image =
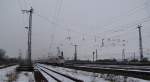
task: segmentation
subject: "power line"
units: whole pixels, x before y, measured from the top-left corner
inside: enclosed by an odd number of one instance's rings
[[[54,17],[54,21],[55,19],[54,23],[53,21],[49,21],[49,22],[53,22],[52,23],[54,26],[54,30],[56,30],[56,28],[58,24],[57,21],[58,23],[58,17],[60,13],[62,5],[62,1],[64,0],[61,0],[60,4],[57,3],[56,5],[56,9],[54,10],[56,10],[54,14],[55,14]],[[54,31],[53,32],[53,39],[52,44],[54,41],[56,32]],[[58,6],[58,11],[57,9]],[[59,0],[57,0],[57,1],[58,1]]]
[[[125,13],[125,16],[129,16],[135,14],[135,12],[138,10],[136,9],[140,9],[142,7],[142,9],[146,7],[143,7],[142,5],[144,4],[140,5],[128,11],[126,15]],[[108,24],[102,27],[105,27],[109,25],[109,26],[113,24],[113,23],[109,24]],[[123,16],[121,14],[120,16],[116,17],[120,19],[119,17]],[[116,18],[115,16],[113,19]],[[104,32],[105,32],[105,31],[104,30]]]
[[[140,10],[146,7],[145,6],[143,6],[144,4],[142,4],[128,11],[126,14],[124,14],[125,16],[122,17],[127,17],[127,16],[130,16],[136,13],[135,12],[139,11],[137,9],[140,9]],[[109,24],[105,25],[101,27],[106,27],[106,26],[110,26],[113,25],[114,22],[116,22],[116,21],[120,21],[120,19],[121,19],[122,15],[119,15],[119,16],[112,18],[114,20],[115,19],[116,20]],[[140,9],[140,8],[142,8]],[[110,19],[109,20],[110,20]]]
[[[135,21],[134,25],[133,23],[127,24],[125,24],[129,26],[119,26],[122,27],[126,27],[124,28],[126,29],[122,28],[118,30],[114,30],[112,29],[113,32],[110,32],[111,30],[106,31],[109,33],[112,33],[110,34],[112,35],[107,37],[112,37],[113,35],[112,34],[122,32],[128,32],[128,30],[133,29],[136,27],[132,28],[132,27],[136,25],[150,21],[150,17],[145,17],[147,18],[143,18],[141,21],[141,19],[137,21],[139,22]],[[119,35],[118,33],[117,35]],[[102,33],[103,33],[103,32],[102,31]],[[105,33],[106,33],[107,32],[105,32]],[[100,32],[100,34],[101,34],[101,33]],[[115,34],[115,36],[116,36],[116,35]],[[106,37],[106,36],[105,35],[105,37]]]
[[[17,0],[20,10],[23,10],[23,8],[20,1],[21,0]]]
[[[38,16],[47,21],[51,23],[52,24],[54,24],[54,22],[49,20],[49,18],[42,16],[38,14]],[[110,29],[108,32],[111,31]]]
[[[56,20],[55,22],[59,21],[58,20],[58,16],[59,17],[62,6],[63,2],[63,0],[57,0],[56,9],[54,10],[56,10],[54,14],[56,14],[54,16]]]
[[[123,34],[123,35],[129,32],[135,30],[135,27],[134,26],[140,23],[144,23],[144,22],[147,22],[150,21],[148,16],[148,18],[144,18],[144,19],[142,19],[142,22],[141,22],[141,19],[140,22],[138,22],[136,21],[136,23],[134,23],[134,24],[132,23],[132,24],[126,24],[127,26],[122,26],[125,27],[125,29],[124,28],[122,28],[118,30],[115,30],[115,31],[113,30],[113,32],[111,32],[111,36],[109,35],[109,36],[105,36],[105,37],[115,37],[115,36],[119,36]],[[119,34],[116,34],[116,33],[119,33]],[[132,27],[134,27],[133,29]],[[115,33],[115,35],[114,34]],[[108,32],[109,32],[109,31]],[[112,35],[113,34],[113,35]],[[104,37],[103,38],[104,38]]]
[[[32,1],[31,0],[27,0],[29,7],[33,7]]]
[[[23,10],[23,7],[20,0],[17,0],[19,8],[20,8],[20,11]],[[25,20],[25,18],[23,14],[22,17],[22,21],[23,25],[26,25]]]
[[[135,29],[135,27],[134,26],[140,23],[144,23],[150,21],[149,19],[150,19],[150,17],[147,17],[139,20],[136,20],[134,24],[133,23],[127,24],[123,26],[118,26],[118,27],[125,27],[125,28],[121,28],[117,30],[114,30],[115,29],[107,30],[107,32],[104,33],[110,33],[111,34],[111,36],[105,36],[105,37],[114,37],[117,36],[121,34],[122,35],[122,34],[125,34],[128,33],[129,31],[132,31],[132,29]],[[81,33],[81,32],[77,32],[78,31],[72,30],[73,32]],[[100,34],[104,32],[101,32]],[[116,33],[119,33],[119,34],[116,34]],[[95,35],[92,35],[92,36],[95,36]],[[99,36],[99,37],[102,37],[102,36]],[[89,35],[86,34],[87,36]],[[134,28],[132,28],[133,26]],[[110,31],[112,31],[111,33]],[[106,34],[109,35],[109,34]],[[112,35],[112,34],[114,34]],[[138,21],[138,22],[137,22]],[[127,26],[126,26],[127,25]],[[114,35],[115,34],[115,35]],[[104,38],[104,37],[103,38]]]
[[[47,17],[43,16],[38,13],[35,13],[36,15],[44,20],[49,23],[54,24],[52,25],[56,24],[55,25],[57,24],[53,21],[52,21]]]
[[[131,28],[132,26],[134,26],[140,23],[143,23],[149,21],[149,18],[145,18],[142,20],[142,22],[141,21],[137,23],[129,25],[127,24],[128,26],[126,26],[127,29],[120,29],[118,31],[117,30],[116,31],[111,32],[111,34],[114,34],[114,33],[120,33],[121,32],[121,34],[115,34],[115,35],[112,35],[107,37],[114,37],[119,35],[119,36],[123,34],[125,34],[128,33],[129,31],[132,31],[131,29],[135,29],[135,27],[134,28]],[[76,32],[72,30],[73,32]],[[144,21],[143,21],[144,20]],[[125,27],[125,26],[124,26]],[[108,31],[109,32],[109,31]],[[81,33],[81,32],[80,32]],[[105,36],[106,37],[106,36]]]
[[[38,16],[47,21],[51,23],[52,24],[57,24],[52,21],[48,19],[50,18],[48,18],[43,16],[42,17],[39,13]],[[60,9],[58,9],[60,13],[61,6],[57,7]],[[138,9],[138,7],[134,8],[136,9],[132,9],[134,10]],[[57,16],[60,14],[56,15]],[[116,33],[118,32],[117,30]],[[61,3],[62,5],[62,2]],[[140,5],[140,7],[141,7],[141,6]],[[109,31],[108,30],[108,32],[109,32]]]
[[[138,9],[142,7],[142,9],[146,7],[142,6],[144,4],[141,5],[134,8],[129,11],[128,10],[127,16],[129,16],[133,14],[135,14],[135,13],[137,10]],[[105,31],[101,33],[107,32]],[[109,25],[113,25],[111,24],[109,24]],[[120,14],[120,16],[121,16],[121,15]],[[118,17],[119,17],[119,16],[118,15]],[[112,29],[111,28],[111,30],[112,30]],[[108,24],[107,24],[107,25],[108,25]]]
[[[126,28],[122,28],[118,30],[113,30],[113,29],[108,31],[111,35],[111,36],[108,34],[106,34],[110,36],[106,36],[102,38],[104,38],[109,37],[107,38],[112,37],[114,37],[119,35],[119,36],[123,34],[125,34],[133,30],[135,30],[135,28],[134,26],[140,23],[144,23],[150,21],[149,18],[150,20],[149,16],[148,18],[144,18],[141,20],[142,19],[138,20],[139,22],[136,21],[133,25],[133,23],[129,24],[125,24],[128,26],[121,26],[119,27],[124,27]],[[118,34],[115,33],[120,33]],[[132,28],[133,26],[134,28]],[[74,30],[74,32],[75,32],[75,31]],[[113,32],[110,32],[111,31]],[[113,35],[112,36],[112,34],[113,34]],[[115,34],[115,35],[114,36],[114,34]],[[94,35],[93,34],[93,36],[94,36]],[[101,37],[102,37],[102,36],[101,35]]]
[[[26,0],[23,0],[25,4],[26,8],[28,8],[28,4],[27,4]]]

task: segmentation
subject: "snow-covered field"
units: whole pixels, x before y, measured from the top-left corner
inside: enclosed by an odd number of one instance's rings
[[[15,69],[17,66],[18,65],[9,67],[1,69],[0,70],[0,82],[10,82],[14,80],[16,76]]]
[[[17,79],[15,79],[17,80],[13,82],[35,82],[34,76],[32,75],[35,75],[31,72],[20,72],[18,75]]]
[[[37,64],[48,68],[49,68],[63,74],[79,79],[84,81],[85,82],[150,82],[150,81],[146,80],[144,80],[136,78],[124,76],[118,76],[111,74],[104,74],[89,72],[78,70],[77,70],[66,68],[59,67],[47,65],[41,64]],[[17,65],[15,66],[11,66],[6,68],[0,69],[0,82],[35,82],[34,76],[33,72],[16,72],[15,69],[17,66]],[[60,75],[52,72],[46,69],[42,68],[42,69],[51,74],[55,77],[59,78],[62,82],[73,82],[70,79],[63,77]],[[48,75],[40,69],[38,68],[40,67],[34,67],[37,68],[48,81],[49,82],[56,82],[53,78]]]
[[[14,65],[16,66],[5,67],[7,68],[0,69],[0,82],[35,82],[34,77],[32,72],[16,72],[16,67],[19,65]]]
[[[82,71],[71,69],[59,67],[51,66],[40,64],[41,65],[49,68],[54,70],[58,72],[60,72],[67,75],[77,78],[84,81],[85,82],[150,82],[150,81],[146,80],[144,80],[136,78],[129,77],[123,76],[118,76],[111,74],[103,74],[88,72]]]

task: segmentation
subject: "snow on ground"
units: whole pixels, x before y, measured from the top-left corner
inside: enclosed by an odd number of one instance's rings
[[[35,82],[34,79],[33,73],[31,72],[16,72],[16,67],[19,65],[14,65],[16,66],[5,67],[7,68],[0,69],[0,82]]]
[[[107,81],[102,78],[95,77],[98,75],[95,73],[91,73],[91,75],[89,75],[89,72],[86,72],[74,70],[66,68],[56,67],[56,68],[52,66],[42,65],[44,66],[54,70],[61,73],[68,75],[73,77],[84,81],[85,82],[110,82],[108,81]],[[67,80],[67,82],[68,82],[68,81]]]
[[[6,66],[4,65],[0,65],[0,68]]]
[[[17,66],[16,64],[15,66],[11,66],[6,68],[0,69],[0,82],[8,82],[10,79],[11,76],[11,79],[15,79],[12,77],[15,77],[15,69]],[[10,76],[10,77],[9,78],[9,76]]]
[[[139,78],[134,78],[128,77],[128,78],[127,82],[150,82],[150,81],[146,80],[138,79]]]
[[[42,74],[48,81],[49,82],[58,82],[56,81],[51,77],[45,73],[40,69],[35,66],[35,69],[38,69]]]
[[[34,78],[34,74],[31,72],[20,72],[18,75],[18,76],[16,81],[13,82],[35,82]]]
[[[44,68],[40,67],[41,68],[50,74],[63,82],[75,82],[61,75],[55,73]],[[50,82],[51,82],[51,81],[50,80]]]
[[[42,65],[49,68],[62,73],[65,74],[69,75],[76,78],[83,80],[85,82],[150,82],[150,81],[146,80],[144,80],[136,78],[129,77],[123,76],[118,76],[111,74],[104,74],[96,73],[88,72],[77,70],[65,68],[59,67],[51,66],[40,64],[41,65]]]

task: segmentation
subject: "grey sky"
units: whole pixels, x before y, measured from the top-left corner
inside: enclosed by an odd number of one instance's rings
[[[135,52],[137,53],[136,56],[139,56],[138,51],[138,31],[136,28],[137,24],[142,24],[143,28],[142,27],[143,35],[143,44],[145,56],[148,56],[148,53],[150,53],[150,47],[148,42],[150,41],[149,36],[150,38],[150,26],[148,17],[150,16],[150,0],[0,0],[0,12],[1,10],[0,19],[0,47],[6,50],[8,56],[13,57],[18,56],[19,49],[21,49],[24,56],[25,56],[27,47],[27,31],[24,27],[28,25],[28,14],[22,14],[21,9],[29,9],[31,5],[34,9],[33,20],[33,25],[32,54],[33,58],[43,57],[47,57],[48,53],[53,53],[50,55],[56,55],[57,51],[55,47],[60,46],[60,49],[64,51],[65,58],[66,57],[72,58],[74,51],[74,47],[70,44],[79,44],[78,51],[78,55],[80,59],[90,59],[92,55],[93,50],[98,49],[99,58],[121,58],[122,42],[118,42],[118,40],[126,40],[126,47],[125,45],[127,57],[131,58],[131,55]],[[100,49],[101,41],[104,37],[104,47]],[[66,39],[67,37],[71,37],[71,40]],[[94,40],[96,36],[96,43]]]

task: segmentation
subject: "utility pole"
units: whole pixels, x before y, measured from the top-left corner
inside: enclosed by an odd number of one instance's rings
[[[18,58],[20,66],[22,62],[22,53],[20,48],[19,50],[19,57]]]
[[[77,61],[77,46],[79,45],[74,44],[76,45],[72,45],[75,47],[74,59],[74,61]]]
[[[122,61],[125,61],[125,49],[123,47],[122,54]]]
[[[143,61],[143,53],[142,40],[141,27],[143,26],[139,25],[137,26],[139,27],[137,27],[139,31],[139,44],[140,56],[140,61]]]
[[[104,47],[104,39],[102,39],[102,47]]]
[[[122,61],[125,61],[125,49],[124,46],[125,48],[125,43],[123,43],[122,55]]]
[[[97,37],[95,35],[95,44],[96,42],[95,48],[96,46],[95,53],[95,60],[99,59],[98,58],[97,49]]]
[[[57,56],[60,56],[61,54],[60,47],[57,47]]]
[[[135,55],[135,51],[134,54],[134,62],[136,60]]]
[[[28,30],[28,57],[27,55],[28,59],[27,57],[27,62],[29,66],[32,66],[31,59],[32,49],[32,45],[31,47],[32,43],[31,45],[32,37],[32,19],[33,9],[32,6],[30,10],[21,10],[25,13],[29,13],[29,26],[25,28],[29,29]]]
[[[95,52],[96,54],[96,62],[98,59],[98,55],[97,48]]]
[[[64,59],[63,51],[61,51],[61,55]]]
[[[93,50],[93,63],[95,59],[95,55],[94,57],[95,53]]]

